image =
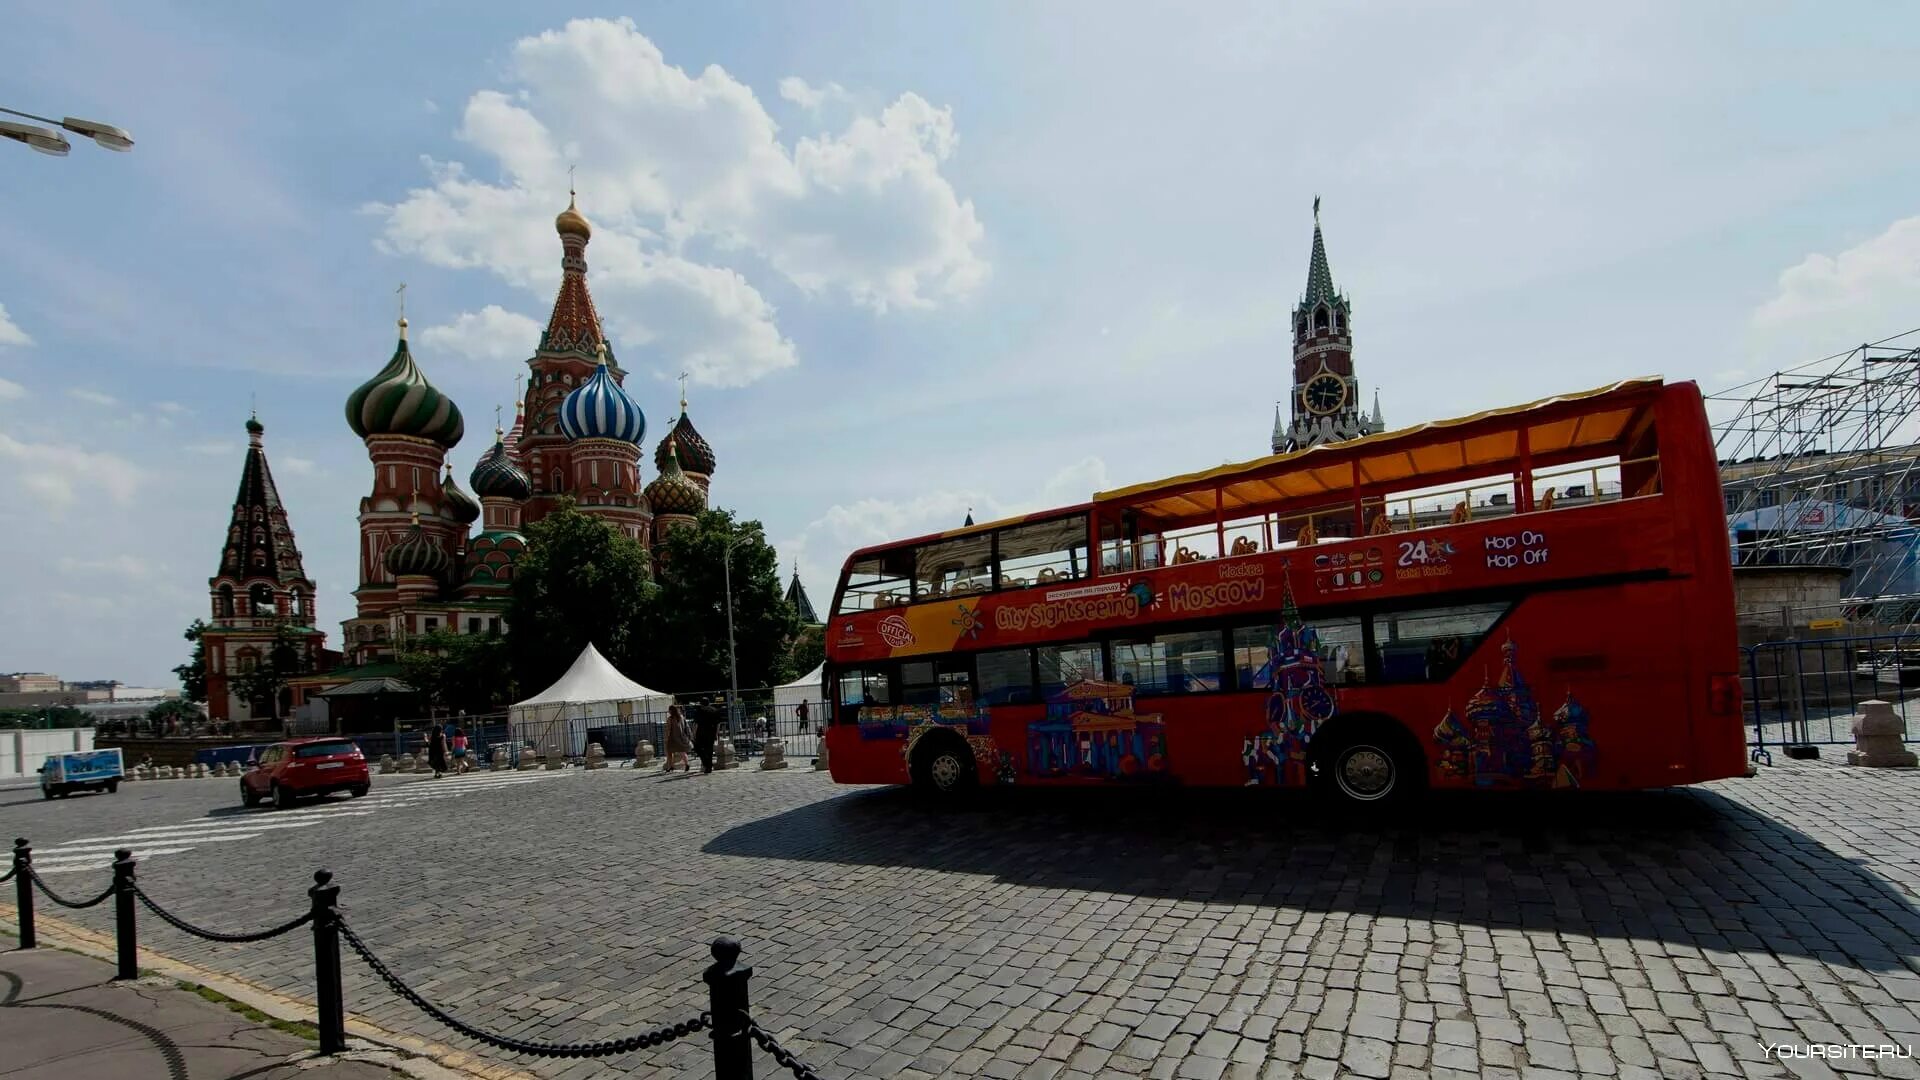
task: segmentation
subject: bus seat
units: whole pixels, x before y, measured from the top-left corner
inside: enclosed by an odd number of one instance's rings
[[[1375,515],[1368,531],[1368,535],[1372,536],[1387,535],[1393,531],[1391,522],[1387,515],[1383,512]]]
[[[1555,489],[1549,488],[1536,505],[1536,509],[1544,511],[1553,509],[1555,494]]]
[[[1238,556],[1258,553],[1258,547],[1252,540],[1246,537],[1237,537],[1231,548],[1231,555]]]
[[[1449,524],[1461,524],[1468,523],[1471,519],[1471,509],[1468,501],[1464,499],[1454,507],[1449,518]]]
[[[1045,583],[1055,581],[1058,577],[1058,572],[1052,568],[1045,568],[1040,571],[1036,579],[1036,583]]]

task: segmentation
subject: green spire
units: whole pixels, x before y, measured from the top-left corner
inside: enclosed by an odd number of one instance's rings
[[[1320,302],[1325,301],[1331,306],[1343,306],[1344,301],[1335,288],[1332,278],[1319,219],[1319,199],[1316,195],[1314,202],[1314,227],[1308,281],[1301,307],[1310,309]]]

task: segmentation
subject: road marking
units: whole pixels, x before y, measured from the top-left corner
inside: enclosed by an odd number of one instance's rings
[[[95,859],[101,856],[112,855],[121,848],[127,848],[126,843],[105,847],[76,847],[66,846],[34,852],[33,863],[37,866],[43,863],[72,861],[78,859]],[[194,844],[228,842],[255,839],[259,833],[242,835],[228,835],[206,838],[195,838]],[[130,848],[137,859],[143,854],[138,848]]]
[[[96,858],[91,860],[75,860],[53,863],[44,867],[40,866],[40,860],[36,857],[34,864],[35,874],[40,875],[81,872],[89,870],[111,870],[111,863]],[[192,850],[191,848],[163,848],[144,853],[147,856],[175,854]]]

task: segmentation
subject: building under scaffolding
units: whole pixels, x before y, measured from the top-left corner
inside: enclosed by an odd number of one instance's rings
[[[1911,622],[1920,611],[1920,339],[1919,329],[1740,385],[1708,397],[1721,463],[1730,541],[1737,566],[1830,566],[1847,568],[1844,616],[1871,615],[1878,623]]]

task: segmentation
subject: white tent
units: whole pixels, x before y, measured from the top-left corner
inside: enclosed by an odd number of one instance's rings
[[[789,724],[794,720],[796,706],[804,702],[808,710],[811,724],[815,726],[830,722],[831,718],[822,693],[822,682],[824,663],[794,681],[774,688],[774,702],[781,724]]]
[[[538,746],[543,756],[561,754],[576,758],[584,753],[590,729],[639,723],[662,722],[672,697],[646,687],[624,676],[589,643],[563,676],[543,692],[510,706],[509,723],[514,744]]]

